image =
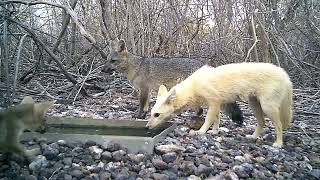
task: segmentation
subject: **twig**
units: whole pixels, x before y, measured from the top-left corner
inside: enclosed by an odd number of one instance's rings
[[[95,58],[94,58],[91,63],[91,65],[88,73],[85,78],[84,78],[80,87],[73,100],[73,105],[78,95],[83,87],[85,83],[87,78],[88,78],[91,73],[93,65]]]
[[[296,113],[301,114],[309,115],[320,116],[320,113],[311,112],[303,111],[296,111]]]
[[[252,34],[254,41],[253,45],[251,47],[248,51],[247,55],[245,59],[245,61],[246,63],[248,59],[251,52],[254,48],[256,45],[258,41],[257,37],[256,36],[254,21],[253,14],[251,18],[251,24],[252,22],[251,26],[252,24]],[[256,57],[257,59],[257,56]]]
[[[56,169],[51,175],[48,179],[48,180],[52,179],[52,178],[54,175],[55,174],[62,169],[60,168],[62,167],[60,167]]]
[[[22,47],[24,40],[28,35],[29,34],[25,34],[20,40],[17,50],[17,56],[15,64],[14,78],[13,85],[13,89],[14,93],[13,91],[14,94],[17,86],[17,80],[19,68],[20,58]]]

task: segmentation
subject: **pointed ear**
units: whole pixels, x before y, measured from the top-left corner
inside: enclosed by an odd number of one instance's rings
[[[118,42],[117,44],[118,40],[111,40],[110,43],[110,49],[114,51],[117,49],[117,46]]]
[[[167,103],[171,103],[169,102],[176,100],[176,91],[177,90],[173,89],[168,93],[170,93],[167,98],[166,101]]]
[[[168,92],[166,87],[164,86],[166,85],[160,85],[158,92],[158,96],[157,94],[158,98],[159,96],[163,96],[164,95]]]
[[[48,109],[52,107],[56,101],[56,100],[52,101],[47,101],[39,103],[34,104],[34,115],[39,118],[42,119],[45,115],[47,113]]]
[[[119,52],[123,52],[128,50],[127,49],[125,41],[122,39],[120,40],[118,46],[119,44]]]
[[[21,104],[34,104],[35,102],[31,96],[25,96],[22,101]]]

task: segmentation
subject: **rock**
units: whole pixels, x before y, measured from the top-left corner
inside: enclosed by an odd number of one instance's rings
[[[96,142],[91,140],[87,140],[84,144],[86,148],[88,148],[92,146],[95,146],[96,144]]]
[[[168,168],[168,164],[160,159],[152,159],[152,163],[155,168],[160,170],[164,170]]]
[[[69,174],[74,177],[78,179],[85,177],[84,176],[83,172],[81,170],[75,169],[77,170],[72,170]]]
[[[115,161],[121,161],[126,154],[127,153],[123,150],[119,150],[112,152],[112,156]]]
[[[275,173],[278,171],[277,167],[272,163],[268,160],[266,160],[262,162],[262,165],[272,172]]]
[[[150,176],[155,180],[169,180],[169,176],[165,174],[158,173],[154,173]]]
[[[255,160],[257,163],[261,163],[266,159],[264,157],[260,156],[258,157],[256,157]]]
[[[145,155],[143,154],[128,154],[129,159],[133,162],[137,164],[138,164],[143,161],[144,161],[145,157]]]
[[[72,153],[80,153],[84,151],[85,150],[81,147],[77,147],[79,146],[75,147],[72,149]]]
[[[216,176],[212,176],[208,178],[206,179],[208,180],[223,180],[227,179],[225,178],[221,175],[214,175]]]
[[[46,168],[48,166],[48,162],[45,156],[39,155],[35,157],[33,161],[29,164],[29,169],[33,171],[40,171],[42,167],[43,168]]]
[[[47,178],[48,178],[52,175],[55,170],[57,170],[57,171],[61,169],[46,168],[42,168],[40,171],[39,176],[38,174],[38,178],[40,176]]]
[[[35,176],[33,175],[29,175],[25,177],[25,180],[37,180],[39,179]]]
[[[89,174],[91,175],[89,176],[91,180],[100,180],[99,175],[94,173],[93,174]]]
[[[312,177],[316,179],[320,179],[320,169],[314,169],[312,170],[308,173],[311,177]]]
[[[238,175],[234,172],[232,171],[228,171],[228,172],[225,177],[226,179],[227,180],[239,180],[239,179]]]
[[[267,179],[267,178],[264,173],[265,172],[260,171],[256,169],[254,169],[252,175],[253,178],[256,179]]]
[[[193,175],[191,175],[186,179],[189,180],[201,180],[201,178],[197,176]]]
[[[224,127],[220,127],[219,130],[222,131],[226,132],[227,134],[230,130],[228,128]]]
[[[202,178],[203,174],[206,178],[207,177],[213,172],[213,169],[212,168],[202,164],[200,164],[197,169],[196,174],[197,175],[201,176]]]
[[[139,171],[139,176],[143,178],[143,179],[148,178],[152,175],[151,174],[155,173],[156,171],[156,169],[154,168],[146,168]]]
[[[69,166],[73,165],[72,164],[72,158],[70,157],[65,158],[63,160],[63,164]]]
[[[2,162],[6,160],[7,158],[7,154],[3,154],[5,153],[1,154],[0,155],[0,162]]]
[[[111,173],[105,171],[101,171],[99,174],[99,176],[100,180],[104,180],[111,179]]]
[[[182,137],[187,135],[189,130],[189,128],[184,126],[183,127],[177,128],[174,130],[174,135],[177,137]]]
[[[90,171],[84,168],[82,168],[81,172],[82,170],[82,173],[86,176],[88,176],[92,173]]]
[[[65,140],[58,140],[57,143],[59,146],[65,146],[67,144]]]
[[[52,144],[54,145],[45,145],[43,149],[44,149],[43,151],[43,155],[47,158],[45,159],[51,160],[55,159],[58,156],[59,152],[58,148],[60,147],[55,147],[59,145],[55,144],[57,145]]]
[[[111,152],[117,151],[120,150],[121,147],[120,144],[113,141],[108,142],[110,143],[104,144],[101,146],[103,150],[105,150]]]
[[[197,168],[194,163],[195,162],[189,161],[184,161],[181,166],[180,168],[184,175],[187,176],[194,174],[195,174],[195,173],[197,169]]]
[[[162,173],[167,175],[169,178],[169,180],[176,180],[177,178],[177,173],[173,172],[169,170],[165,170],[163,171],[162,172]]]
[[[244,163],[240,166],[244,167],[244,170],[249,174],[251,174],[254,168],[252,164],[246,163]]]
[[[78,155],[77,158],[79,158],[81,163],[84,163],[85,165],[89,165],[93,163],[93,157],[91,155],[87,154],[80,154],[82,155]]]
[[[112,153],[108,151],[104,151],[101,155],[101,160],[111,161],[112,159]]]
[[[72,176],[68,174],[65,174],[63,178],[65,180],[72,180]]]
[[[243,156],[235,156],[235,158],[234,158],[236,162],[238,162],[240,164],[244,163],[246,160]]]
[[[279,148],[276,148],[272,146],[266,145],[261,146],[270,152],[274,155],[278,154],[280,152]]]
[[[100,170],[103,170],[105,166],[105,164],[103,162],[99,162],[97,166],[95,167],[98,168]],[[94,170],[94,171],[95,173],[99,173],[97,172],[98,170]],[[100,172],[101,171],[99,171],[99,172]]]
[[[222,162],[227,163],[232,163],[233,161],[228,157],[230,156],[222,156],[221,159]]]
[[[193,145],[188,145],[186,148],[185,152],[188,153],[193,153],[197,151],[197,147],[196,149]]]
[[[101,157],[101,152],[102,154],[103,150],[97,146],[91,146],[90,145],[89,150],[93,156],[95,160],[99,160]]]
[[[184,152],[185,150],[185,148],[184,147],[172,144],[167,144],[169,145],[160,145],[155,147],[155,152],[158,154],[163,154],[171,152]]]
[[[246,172],[244,167],[240,165],[235,165],[232,169],[237,175],[239,178],[249,178],[249,174]]]
[[[162,155],[162,157],[163,161],[167,163],[174,162],[176,160],[177,156],[176,152],[169,152]]]

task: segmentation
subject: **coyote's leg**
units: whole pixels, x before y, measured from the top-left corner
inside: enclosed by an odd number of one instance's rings
[[[232,102],[234,103],[227,103],[222,105],[222,107],[221,107],[226,114],[227,115],[232,119],[232,121],[239,125],[242,125],[243,123],[243,114],[239,106],[236,102]]]
[[[14,128],[9,131],[6,132],[9,134],[7,134],[5,142],[3,145],[4,146],[5,146],[7,151],[10,152],[12,152],[21,156],[26,157],[26,155],[24,147],[20,144],[19,140],[21,133],[22,135],[22,130],[21,130],[17,128]]]
[[[199,106],[195,108],[196,110],[195,111],[197,116],[199,116],[203,114],[203,108],[200,106]]]
[[[195,131],[195,134],[202,134],[206,133],[208,129],[209,129],[212,124],[214,124],[213,127],[213,134],[216,134],[218,131],[220,120],[220,112],[219,114],[220,108],[219,110],[220,105],[210,105],[207,113],[205,121],[201,128],[197,131]]]
[[[137,117],[143,119],[145,119],[148,109],[149,95],[149,88],[147,87],[143,87],[141,88],[140,89],[140,98],[139,111]]]
[[[249,104],[257,120],[257,126],[253,134],[252,135],[248,135],[245,137],[257,139],[260,134],[265,124],[264,115],[262,110],[261,105],[257,98],[255,97],[249,97]]]
[[[282,124],[280,120],[280,103],[277,102],[277,99],[267,98],[265,98],[260,100],[261,106],[264,113],[270,118],[272,122],[275,127],[276,133],[276,140],[273,144],[274,147],[282,147],[283,143],[283,129]]]
[[[12,152],[22,157],[27,157],[27,156],[26,152],[24,148],[21,144],[17,144],[15,143],[13,144],[7,144],[7,148],[6,148],[8,152]]]

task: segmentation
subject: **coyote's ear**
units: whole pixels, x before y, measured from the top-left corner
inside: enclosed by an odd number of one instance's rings
[[[166,87],[164,86],[166,85],[160,85],[158,92],[158,97],[161,96],[165,95],[167,92],[168,92]]]
[[[35,102],[31,96],[25,96],[22,101],[21,104],[34,104]]]
[[[49,109],[50,108],[53,106],[56,101],[56,100],[52,101],[47,101],[39,103],[34,104],[34,110],[35,116],[36,116],[41,119],[43,118]]]
[[[120,40],[118,46],[119,44],[119,52],[122,52],[127,51],[126,44],[124,40],[122,39]]]
[[[176,100],[176,91],[177,90],[173,89],[169,92],[169,94],[166,100],[166,103],[169,103],[175,100]]]

